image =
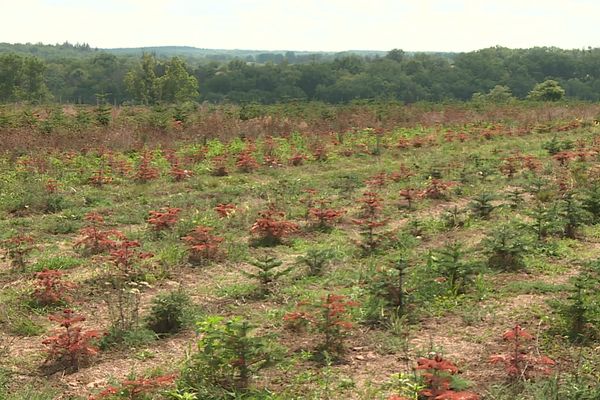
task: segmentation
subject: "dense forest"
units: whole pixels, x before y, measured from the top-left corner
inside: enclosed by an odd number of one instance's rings
[[[244,103],[255,102],[268,104],[296,100],[310,100],[331,103],[344,103],[358,99],[394,100],[410,103],[420,101],[466,100],[500,92],[507,97],[525,98],[537,83],[550,79],[557,81],[570,98],[595,101],[600,100],[600,48],[576,50],[542,47],[527,49],[489,48],[467,53],[410,53],[395,49],[385,53],[371,52],[323,53],[212,51],[190,48],[156,48],[146,52],[123,49],[101,50],[86,45],[64,43],[60,45],[18,45],[0,44],[0,103],[25,101],[95,104],[99,98],[113,104],[153,104],[163,102],[199,101]]]

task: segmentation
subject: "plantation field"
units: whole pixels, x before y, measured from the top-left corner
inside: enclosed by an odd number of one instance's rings
[[[0,114],[4,151],[0,156],[0,350],[0,399],[600,399],[600,130],[596,120],[600,107],[588,104],[534,105],[524,103],[510,106],[352,106],[335,108],[316,105],[210,109],[4,108]]]

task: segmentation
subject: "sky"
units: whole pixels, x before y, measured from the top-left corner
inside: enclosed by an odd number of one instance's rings
[[[513,48],[526,48],[536,46],[553,46],[569,49],[575,48],[600,47],[600,0],[278,0],[96,0],[0,0],[0,42],[17,43],[86,43],[99,48],[164,46],[174,45],[216,49],[294,50],[299,51],[387,50],[398,48],[407,51],[470,51],[498,45]]]

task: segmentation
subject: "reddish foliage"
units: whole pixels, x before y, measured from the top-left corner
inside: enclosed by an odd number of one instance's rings
[[[58,190],[58,182],[54,179],[51,178],[47,180],[45,184],[45,191],[49,194],[53,194],[57,192]]]
[[[360,227],[360,233],[363,238],[363,242],[358,244],[365,252],[370,253],[374,251],[378,247],[380,240],[379,234],[376,233],[376,229],[386,225],[388,221],[386,219],[382,219],[381,214],[383,207],[382,200],[377,193],[371,192],[365,192],[362,198],[358,200],[361,204],[361,218],[351,220],[354,224]]]
[[[168,207],[169,208],[164,208],[159,211],[149,211],[150,217],[146,220],[152,227],[153,231],[161,231],[165,230],[170,229],[178,222],[178,217],[181,210],[180,208]]]
[[[219,248],[224,239],[222,238],[211,234],[212,228],[201,226],[197,226],[195,229],[182,239],[189,246],[190,252],[190,259],[195,262],[202,264],[208,261],[217,259],[219,255]]]
[[[290,165],[294,166],[298,166],[303,164],[306,159],[307,161],[308,157],[306,155],[296,152],[290,157],[289,161]]]
[[[523,343],[533,340],[533,336],[526,331],[518,324],[513,328],[505,332],[502,336],[503,340],[509,342],[511,347],[506,354],[498,354],[490,356],[490,362],[493,364],[500,363],[504,364],[505,370],[511,379],[530,379],[533,373],[538,371],[544,374],[551,373],[551,367],[555,365],[555,361],[546,356],[537,356],[529,354]]]
[[[351,328],[352,324],[348,319],[348,313],[350,308],[358,306],[358,303],[349,300],[344,296],[330,293],[326,296],[321,297],[320,303],[310,304],[302,302],[297,305],[297,311],[286,314],[284,318],[291,328],[295,329],[302,324],[306,323],[312,326],[316,330],[324,335],[323,349],[338,354],[343,351],[343,339],[347,330]],[[303,310],[308,307],[308,311]]]
[[[237,208],[234,204],[218,204],[214,209],[214,211],[218,213],[218,214],[221,218],[225,218],[229,217],[236,212]]]
[[[212,159],[211,175],[216,176],[227,176],[229,173],[227,169],[227,157],[225,156],[217,156]]]
[[[409,168],[402,164],[400,164],[398,168],[398,171],[395,171],[389,174],[389,179],[390,179],[395,182],[399,182],[403,180],[405,180],[412,176],[414,176],[414,172],[412,172]]]
[[[76,285],[70,282],[66,282],[62,280],[63,273],[61,271],[51,270],[44,270],[35,274],[37,280],[36,285],[33,295],[37,302],[42,305],[52,305],[70,301],[69,291]]]
[[[28,235],[23,235],[21,234],[2,241],[3,247],[5,247],[7,251],[7,254],[11,260],[11,264],[16,267],[20,269],[25,269],[26,263],[26,255],[36,248],[34,238]]]
[[[267,135],[269,136],[266,136],[263,142],[263,156],[265,157],[269,156],[273,156],[276,150],[277,146],[275,142],[273,137],[271,135]]]
[[[564,166],[565,166],[571,161],[577,158],[578,157],[578,153],[577,152],[567,151],[562,151],[555,154],[554,154],[552,158],[557,161],[558,161],[559,165]]]
[[[176,165],[172,165],[169,173],[174,180],[178,182],[187,179],[193,175],[192,171],[185,169],[183,169]]]
[[[89,179],[89,183],[94,186],[100,187],[106,184],[108,184],[112,182],[112,178],[106,175],[106,172],[101,168],[95,171],[94,171],[92,175]]]
[[[401,137],[398,141],[396,145],[397,148],[400,149],[405,149],[409,147],[410,145],[410,143],[407,138]]]
[[[310,208],[309,211],[310,216],[315,219],[318,226],[322,228],[326,228],[330,227],[343,216],[347,212],[344,210],[338,210],[330,208],[327,208],[328,202],[323,200],[319,202],[319,208]]]
[[[132,167],[129,161],[124,159],[111,159],[110,161],[109,159],[109,164],[112,171],[117,173],[118,174],[123,177],[128,176],[132,171]]]
[[[71,368],[78,369],[81,362],[98,353],[98,349],[91,344],[92,340],[99,337],[99,332],[94,330],[90,331],[83,331],[81,327],[75,325],[85,320],[85,317],[76,315],[71,309],[65,309],[61,314],[50,316],[50,320],[58,323],[65,330],[44,340],[42,343],[48,347],[48,355],[45,362],[67,363]]]
[[[246,150],[239,154],[236,163],[236,167],[242,172],[248,173],[252,172],[257,169],[259,165],[258,163],[250,151]]]
[[[525,168],[531,171],[538,171],[542,168],[542,164],[541,163],[535,156],[529,155],[524,155],[520,157],[524,168]]]
[[[407,202],[409,210],[411,207],[412,209],[412,205],[413,201],[421,197],[422,197],[423,193],[422,191],[412,188],[406,188],[399,191],[400,196],[404,198]]]
[[[431,199],[442,199],[447,197],[450,188],[456,185],[456,182],[448,181],[444,181],[439,179],[431,179],[428,185],[423,192],[423,197]]]
[[[419,358],[415,369],[424,371],[422,374],[426,388],[419,392],[419,395],[432,400],[442,399],[451,400],[479,400],[480,397],[475,393],[466,391],[456,391],[451,388],[452,376],[459,372],[458,368],[451,361],[444,359],[440,354],[436,354],[431,358]]]
[[[294,233],[298,230],[298,225],[293,222],[285,220],[285,213],[270,207],[269,209],[259,212],[259,216],[251,228],[251,233],[257,236],[260,241],[267,245],[272,245],[279,244],[286,237]]]
[[[149,151],[145,151],[142,156],[139,164],[138,169],[135,175],[135,179],[139,182],[144,183],[154,179],[158,178],[159,174],[159,170],[151,165],[153,158],[153,154]]]
[[[367,186],[371,186],[380,189],[384,187],[387,183],[387,175],[385,172],[381,172],[366,180],[365,183]]]
[[[127,398],[133,400],[142,398],[141,396],[155,391],[166,386],[170,385],[174,382],[176,375],[173,374],[169,375],[164,375],[151,378],[142,378],[125,380],[120,383],[120,387],[110,386],[99,393],[95,396],[90,396],[87,400],[99,400],[111,397],[116,395],[123,396],[127,396]]]
[[[265,155],[263,158],[263,164],[268,167],[273,168],[282,167],[283,165],[280,160],[276,157],[271,155]]]
[[[123,239],[123,240],[114,243],[110,252],[111,260],[113,264],[118,270],[118,275],[124,279],[129,279],[136,276],[136,265],[139,261],[153,257],[153,254],[139,251],[140,245],[139,241]]]
[[[581,121],[577,120],[575,120],[567,124],[556,127],[555,130],[559,132],[564,132],[575,129],[579,128],[581,125]]]
[[[165,156],[170,165],[170,171],[169,173],[174,180],[178,182],[186,179],[192,176],[192,171],[185,169],[181,168],[180,162],[177,156],[173,150],[164,150]]]
[[[87,253],[92,255],[101,253],[113,249],[117,240],[122,240],[125,236],[119,231],[114,229],[102,230],[104,226],[104,219],[99,213],[88,213],[85,218],[89,225],[79,230],[79,235],[82,237],[74,243],[74,248],[81,248]]]
[[[322,145],[317,145],[313,150],[313,158],[317,161],[326,161],[328,158],[328,153],[326,147]]]
[[[520,157],[516,156],[512,157],[509,157],[505,158],[500,166],[500,170],[508,179],[513,178],[518,171],[520,166],[518,165],[520,160]]]

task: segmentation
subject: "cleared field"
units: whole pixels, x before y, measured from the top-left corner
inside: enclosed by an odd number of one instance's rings
[[[145,109],[112,110],[106,126],[97,121],[108,110],[61,110],[66,118],[45,131],[54,111],[36,114],[29,130],[19,118],[23,109],[4,110],[5,153],[0,160],[0,234],[3,250],[0,299],[3,398],[12,399],[405,399],[597,399],[600,361],[597,353],[600,317],[600,145],[595,106],[489,107],[479,110],[455,106],[323,108],[263,109],[251,118],[240,119],[239,108],[203,109],[179,118]],[[142,125],[158,115],[164,116],[160,126]],[[91,119],[80,127],[75,124],[86,112]]]

